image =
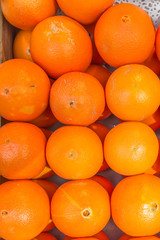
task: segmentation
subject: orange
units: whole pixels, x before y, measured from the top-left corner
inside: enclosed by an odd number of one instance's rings
[[[33,240],[56,240],[56,238],[54,236],[49,233],[41,233],[41,234],[34,238]]]
[[[40,174],[33,178],[34,179],[44,179],[52,177],[54,174],[54,173],[51,168],[47,165],[46,165]]]
[[[97,134],[90,129],[86,127],[74,126],[65,126],[56,130],[51,136],[48,141],[46,151],[47,160],[49,165],[54,172],[61,177],[67,179],[82,179],[89,178],[95,175],[101,167],[103,159],[103,153],[102,144]]]
[[[89,128],[93,130],[99,137],[102,142],[102,146],[104,143],[105,138],[109,131],[109,129],[105,126],[102,124],[98,123],[94,123],[90,125]],[[100,172],[106,170],[108,167],[108,165],[104,159],[101,167],[99,171]]]
[[[150,126],[154,131],[160,128],[160,108],[159,106],[158,110],[149,117],[148,118],[143,120],[143,124],[144,123]]]
[[[31,35],[32,31],[22,30],[18,32],[14,40],[13,47],[13,52],[14,58],[25,59],[32,61],[32,59],[30,51],[30,45]]]
[[[47,72],[49,76],[56,79],[63,74],[68,72],[77,71],[85,71],[91,63],[92,55],[92,44],[88,34],[86,30],[77,22],[65,16],[55,16],[44,20],[35,27],[32,33],[31,40],[31,53],[33,60],[43,68]]]
[[[6,178],[11,179],[29,179],[34,177],[38,175],[44,168],[46,164],[45,156],[45,152],[46,138],[42,131],[37,127],[33,125],[28,123],[16,122],[6,124],[0,128],[0,174]]]
[[[88,32],[92,42],[92,51],[93,49],[92,63],[97,64],[104,64],[104,61],[101,56],[100,56],[95,44],[94,35],[94,31],[96,23],[95,21],[95,23],[88,25],[84,25],[85,28]]]
[[[108,238],[104,232],[102,231],[100,231],[100,232],[94,235],[93,237],[100,240],[108,240]],[[63,239],[66,240],[71,240],[72,238],[67,236]],[[87,237],[87,239],[89,238],[91,237]],[[83,239],[81,238],[80,238],[81,240]]]
[[[148,237],[134,238],[129,238],[129,240],[156,240],[160,238],[155,236],[154,236],[150,236]]]
[[[4,15],[8,22],[14,26],[21,29],[26,30],[31,29],[44,19],[55,14],[57,9],[57,7],[56,0],[35,0],[37,1],[32,0],[28,1],[24,0],[1,0],[1,8]]]
[[[27,180],[18,180],[14,181],[9,181],[0,185],[0,197],[1,195],[0,202],[0,236],[5,239],[20,240],[32,239],[38,235],[45,227],[48,223],[50,215],[50,210],[49,199],[45,191],[37,184],[31,181]]]
[[[74,125],[89,125],[96,121],[100,117],[104,110],[105,106],[105,100],[104,91],[102,86],[97,79],[90,75],[86,73],[76,72],[72,72],[63,75],[55,81],[55,82],[52,86],[50,96],[50,106],[53,113],[57,119],[61,122],[65,124]]]
[[[120,3],[122,4],[117,4],[110,8],[101,16],[96,25],[95,30],[95,42],[98,50],[102,58],[110,65],[116,68],[120,66],[132,63],[143,63],[150,55],[154,46],[155,38],[155,30],[154,26],[150,17],[144,10],[137,6],[133,4],[127,3]]]
[[[98,0],[100,1],[94,0],[83,1],[79,0],[69,0],[71,1],[65,0],[57,0],[58,4],[62,10],[66,15],[75,19],[83,24],[89,24],[95,22],[103,12],[104,11],[114,3],[114,0]]]
[[[156,161],[152,167],[146,171],[146,173],[151,174],[159,175],[160,173],[160,141],[158,138],[159,144],[159,151],[158,156]]]
[[[71,237],[86,237],[94,235],[103,229],[109,220],[110,216],[110,205],[109,196],[106,190],[99,184],[95,181],[87,179],[88,180],[79,180],[67,182],[60,186],[52,198],[51,207],[52,218],[55,225],[61,232]]]
[[[57,184],[55,184],[55,183],[48,180],[32,180],[41,186],[46,192],[50,200],[50,202],[54,194],[58,188]]]
[[[103,186],[107,191],[110,197],[111,197],[112,193],[114,189],[114,187],[112,183],[106,178],[102,176],[96,175],[91,178],[91,179],[97,182]]]
[[[155,47],[154,47],[150,56],[143,64],[148,67],[158,75],[160,75],[160,62],[158,58],[157,57]]]
[[[159,26],[157,31],[156,38],[156,54],[160,62],[160,28]]]
[[[53,114],[50,108],[50,106],[48,106],[46,110],[40,115],[38,117],[31,121],[31,123],[41,128],[51,127],[53,125],[57,122],[57,120]]]
[[[149,117],[158,109],[160,102],[160,98],[159,94],[160,90],[160,81],[157,75],[151,70],[145,66],[136,64],[128,65],[119,68],[114,71],[108,80],[106,87],[106,98],[108,106],[112,113],[122,120],[141,121]]]
[[[86,73],[87,73],[93,76],[97,79],[98,79],[100,83],[101,83],[104,88],[105,88],[107,81],[111,74],[111,72],[109,70],[102,66],[101,65],[91,64],[86,71]]]
[[[143,173],[150,169],[156,161],[158,156],[159,148],[158,138],[152,129],[143,123],[137,122],[126,122],[118,125],[110,130],[105,139],[104,146],[104,151],[105,159],[109,166],[116,172],[123,175],[134,175]]]
[[[159,221],[160,217],[160,195],[159,191],[160,185],[160,179],[156,176],[145,174],[141,174],[143,175],[134,176],[123,179],[115,188],[112,194],[111,200],[112,216],[115,223],[122,231],[131,236],[148,236],[156,234],[159,232],[160,225]]]
[[[40,67],[34,63],[30,61],[22,59],[12,59],[1,64],[0,69],[0,103],[1,101],[0,108],[0,115],[8,120],[13,121],[30,121],[37,117],[47,108],[50,88],[50,82],[48,77],[44,71]]]

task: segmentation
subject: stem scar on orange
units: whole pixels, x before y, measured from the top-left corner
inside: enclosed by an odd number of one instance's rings
[[[57,119],[61,122],[65,124],[74,125],[85,125],[83,126],[89,125],[95,122],[100,117],[104,110],[105,106],[105,101],[104,90],[102,86],[97,79],[90,75],[86,73],[78,72],[71,72],[61,76],[61,77],[56,80],[52,86],[50,96],[50,106],[53,113]]]
[[[0,79],[1,77],[0,85],[0,115],[8,120],[13,121],[30,121],[34,119],[40,115],[47,108],[49,96],[50,88],[50,82],[48,77],[44,70],[34,63],[30,61],[23,59],[11,59],[1,64],[0,69]]]
[[[51,207],[52,218],[55,225],[60,231],[69,236],[74,237],[83,237],[92,236],[96,234],[103,229],[108,222],[110,217],[110,205],[109,196],[107,192],[101,185],[96,182],[92,180],[86,179],[88,180],[81,180],[71,181],[64,184],[60,186],[52,198]]]
[[[102,58],[110,65],[116,68],[127,64],[136,63],[143,63],[150,55],[154,47],[155,39],[155,34],[156,34],[154,26],[150,17],[143,9],[139,7],[134,4],[128,3],[121,3],[113,6],[103,13],[103,14],[99,19],[96,25],[94,34],[96,46]]]

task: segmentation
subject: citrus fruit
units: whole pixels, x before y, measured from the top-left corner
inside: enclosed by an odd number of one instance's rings
[[[159,106],[158,110],[149,117],[143,120],[142,122],[150,126],[154,131],[160,128],[160,108]]]
[[[129,3],[120,3],[122,4],[117,4],[108,9],[100,18],[97,23],[95,29],[95,41],[98,51],[103,59],[110,65],[117,68],[117,67],[132,63],[143,63],[150,55],[154,46],[155,40],[155,29],[151,19],[149,15],[141,8],[133,4]]]
[[[31,123],[41,128],[51,127],[53,125],[57,122],[57,120],[53,114],[51,110],[49,104],[47,108],[41,115],[40,115],[36,118],[29,123]]]
[[[39,66],[32,62],[27,60],[21,59],[13,59],[5,62],[1,64],[0,69],[0,79],[1,77],[0,86],[0,103],[1,101],[0,110],[0,115],[8,120],[13,121],[30,121],[37,117],[47,108],[50,89],[50,84],[49,79],[47,75]]]
[[[112,113],[122,120],[141,121],[149,117],[158,109],[160,102],[160,98],[159,94],[160,90],[160,81],[157,75],[151,70],[147,67],[142,65],[132,64],[121,67],[114,71],[108,80],[106,87],[106,98],[108,106]]]
[[[77,22],[65,16],[55,16],[44,20],[35,27],[32,33],[31,40],[31,53],[33,60],[43,68],[47,73],[51,77],[56,79],[63,74],[68,72],[77,71],[85,71],[91,63],[92,55],[92,44],[88,34],[86,30]]]
[[[61,122],[65,124],[74,125],[89,125],[96,121],[100,117],[104,110],[105,106],[105,99],[104,92],[103,88],[97,79],[90,75],[86,73],[76,72],[72,72],[63,75],[55,81],[55,82],[52,86],[50,96],[50,106],[53,113],[57,119]]]
[[[37,1],[32,0],[28,1],[24,0],[1,0],[1,8],[4,15],[8,22],[14,26],[21,29],[26,30],[31,29],[44,19],[53,15],[56,13],[57,7],[56,0],[35,0]]]
[[[31,181],[27,180],[17,180],[13,181],[9,181],[0,185],[0,197],[1,195],[0,202],[0,236],[5,239],[20,240],[32,239],[38,235],[45,227],[48,224],[50,216],[50,212],[49,199],[45,191],[37,184]]]
[[[28,30],[20,30],[17,34],[14,40],[13,47],[13,52],[14,58],[22,59],[26,59],[32,61],[32,59],[30,51],[30,45],[31,35],[32,31]]]
[[[137,122],[126,122],[118,125],[112,129],[110,131],[107,135],[105,139],[104,146],[104,151],[105,159],[109,166],[116,172],[123,175],[134,175],[143,173],[153,166],[157,159],[159,150],[159,146],[158,139],[156,135],[152,129],[143,123]]]
[[[115,223],[122,231],[131,236],[148,236],[156,234],[159,232],[160,226],[159,220],[160,218],[160,194],[158,190],[160,187],[160,179],[154,175],[142,174],[143,175],[134,176],[123,179],[115,188],[112,194],[111,200],[112,216]]]
[[[48,141],[46,151],[47,160],[49,165],[54,172],[61,177],[67,179],[82,179],[89,178],[95,175],[101,167],[103,159],[103,153],[102,144],[97,134],[90,129],[86,127],[74,126],[65,126],[56,130],[51,136]]]
[[[69,236],[74,237],[85,237],[94,235],[103,229],[109,220],[110,216],[110,207],[109,196],[106,190],[99,184],[95,181],[87,179],[88,180],[79,180],[67,182],[60,186],[52,198],[51,207],[52,218],[55,225],[60,231]]]
[[[0,174],[6,178],[11,179],[29,179],[36,176],[41,173],[45,166],[46,165],[45,154],[46,138],[42,131],[37,127],[33,125],[28,123],[16,122],[6,124],[0,128]]]
[[[85,1],[77,0],[69,0],[71,1],[63,0],[57,0],[58,4],[62,10],[66,15],[75,19],[83,24],[89,24],[95,22],[103,12],[104,11],[114,3],[114,0],[98,0],[100,1],[94,0],[89,0]]]

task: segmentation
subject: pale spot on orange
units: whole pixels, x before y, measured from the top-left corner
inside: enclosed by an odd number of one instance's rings
[[[29,115],[33,113],[34,111],[34,106],[25,106],[21,108],[20,111],[22,113],[29,114]]]

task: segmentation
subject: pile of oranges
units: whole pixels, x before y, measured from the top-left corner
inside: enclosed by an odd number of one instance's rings
[[[156,235],[160,232],[160,180],[158,176],[160,172],[160,143],[154,131],[160,127],[160,81],[158,76],[160,72],[160,28],[155,28],[149,15],[142,9],[133,4],[128,3],[114,4],[114,0],[1,0],[1,7],[3,14],[7,21],[19,30],[14,40],[13,47],[13,58],[1,64],[0,69],[0,114],[6,123],[0,129],[0,173],[2,177],[2,183],[0,187],[0,237],[7,240],[57,240],[54,236],[47,232],[55,227],[66,235],[65,240],[108,240],[106,234],[102,231],[112,217],[115,224],[125,234],[119,239],[124,240],[155,240],[160,238]],[[98,174],[109,168],[124,177],[114,188],[108,179]],[[120,120],[120,124],[109,130],[103,123],[112,113]],[[45,180],[55,174],[68,181],[60,186],[49,180]],[[58,122],[64,124],[53,132],[49,128]],[[106,68],[106,63],[115,69],[112,73]],[[58,7],[63,11],[64,15],[56,15]]]

